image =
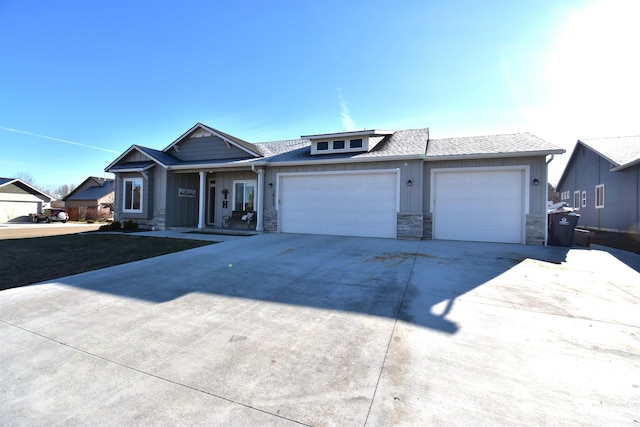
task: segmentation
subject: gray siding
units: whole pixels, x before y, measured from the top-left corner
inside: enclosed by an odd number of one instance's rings
[[[167,190],[166,225],[170,227],[195,227],[198,225],[199,213],[198,207],[199,201],[199,175],[196,173],[176,173],[170,172],[167,176]],[[178,193],[180,188],[191,189],[196,189],[196,197],[179,197]]]
[[[275,210],[275,197],[277,178],[277,174],[281,173],[302,172],[329,172],[352,171],[378,170],[385,169],[400,169],[400,212],[410,214],[422,214],[422,192],[424,176],[422,172],[424,162],[421,160],[413,160],[411,161],[395,161],[358,163],[310,165],[277,167],[270,167],[266,170],[265,177],[265,185],[267,190],[265,193],[265,210]],[[412,182],[412,186],[406,185],[409,178]],[[268,184],[273,183],[273,188],[269,189]]]
[[[120,221],[132,220],[140,224],[147,224],[149,219],[153,218],[154,188],[154,168],[153,168],[147,171],[146,177],[140,173],[120,173],[116,174],[115,182],[114,219]],[[122,212],[123,206],[124,185],[123,180],[126,178],[137,178],[141,177],[143,181],[142,200],[142,213],[136,213]]]
[[[478,167],[491,167],[518,166],[522,165],[529,166],[530,176],[529,182],[524,184],[529,185],[529,214],[536,215],[546,215],[547,190],[545,186],[547,175],[547,168],[545,157],[523,157],[519,158],[506,158],[486,159],[426,162],[424,172],[425,192],[424,190],[423,209],[425,213],[430,213],[430,177],[432,169],[447,168]],[[539,185],[533,185],[532,181],[536,177],[539,181]]]
[[[580,218],[577,225],[595,229],[636,232],[640,232],[640,164],[618,172],[609,172],[613,165],[588,148],[578,144],[565,172],[563,181],[559,183],[557,191],[561,193],[569,191],[569,199],[561,199],[573,207],[573,195],[575,191],[586,192],[586,206],[579,209]],[[605,184],[605,201],[604,208],[595,208],[596,185]]]
[[[254,157],[239,148],[226,142],[217,136],[210,136],[206,137],[188,138],[178,144],[178,150],[172,149],[168,152],[183,161],[213,160],[249,158]]]

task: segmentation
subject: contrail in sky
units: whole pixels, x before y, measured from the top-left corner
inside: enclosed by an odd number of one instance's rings
[[[20,130],[6,127],[0,125],[0,129],[5,130],[11,132],[23,134],[41,138],[50,140],[83,147],[113,153],[120,154],[119,151],[112,150],[100,147],[89,145],[67,140],[57,138],[38,134]]]
[[[341,119],[343,127],[348,131],[353,131],[355,127],[355,124],[351,116],[348,106],[348,102],[344,99],[341,87],[339,88],[338,93],[339,102],[341,110]]]

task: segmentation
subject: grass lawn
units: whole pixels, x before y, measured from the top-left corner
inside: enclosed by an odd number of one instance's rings
[[[88,233],[24,239],[0,240],[0,290],[16,287],[125,263],[212,244],[213,242],[181,239],[137,236],[133,234],[92,234]]]

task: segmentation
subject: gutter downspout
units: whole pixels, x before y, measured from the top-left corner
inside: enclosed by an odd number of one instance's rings
[[[547,211],[547,201],[545,201],[545,233],[544,246],[548,246],[548,238],[549,226],[548,222],[549,218]],[[545,186],[545,190],[543,191],[547,192],[547,197],[546,195],[545,199],[548,199],[548,187],[549,189],[548,180],[548,166],[553,160],[555,156],[554,154],[549,155],[551,156],[546,162],[546,169]]]
[[[263,231],[263,212],[264,190],[263,191],[264,183],[264,169],[255,170],[255,164],[251,162],[251,167],[252,171],[258,175],[257,192],[257,199],[256,208],[257,218],[256,231],[261,232]]]

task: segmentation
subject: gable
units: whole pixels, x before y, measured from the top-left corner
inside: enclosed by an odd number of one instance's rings
[[[256,157],[249,154],[244,150],[214,134],[203,129],[199,129],[169,148],[168,152],[177,158],[182,161],[196,161],[213,160],[236,159],[251,158]]]
[[[2,184],[0,184],[0,193],[24,196],[32,196],[45,202],[50,202],[53,198],[25,183],[20,180],[14,180],[8,179]]]
[[[255,158],[262,157],[260,150],[253,144],[200,123],[199,122],[162,151],[169,154],[183,161],[198,161]],[[227,151],[223,150],[226,146]]]

